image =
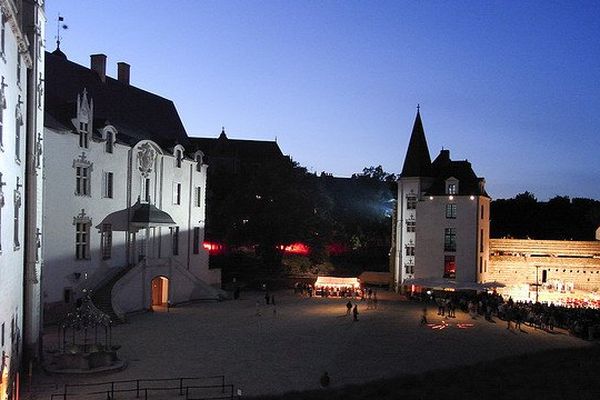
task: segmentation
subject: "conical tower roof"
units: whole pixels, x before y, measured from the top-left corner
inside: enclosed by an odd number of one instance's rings
[[[426,177],[431,176],[431,160],[419,111],[418,109],[410,139],[402,171],[400,177]]]

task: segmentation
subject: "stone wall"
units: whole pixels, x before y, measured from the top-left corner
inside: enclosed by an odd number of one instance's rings
[[[485,281],[498,281],[507,285],[530,284],[538,283],[548,285],[558,281],[564,283],[572,283],[576,289],[595,291],[600,290],[600,242],[519,240],[513,239],[490,239],[490,267]]]

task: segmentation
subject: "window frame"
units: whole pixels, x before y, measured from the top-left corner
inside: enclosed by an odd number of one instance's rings
[[[444,251],[447,252],[456,252],[457,247],[456,238],[456,228],[451,227],[449,228],[444,228]]]
[[[446,219],[456,219],[457,217],[457,204],[455,203],[447,203],[446,206]]]

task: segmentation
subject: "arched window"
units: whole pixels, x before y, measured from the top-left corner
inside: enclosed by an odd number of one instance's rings
[[[201,172],[201,168],[203,164],[203,158],[204,154],[200,151],[197,151],[194,158],[196,163],[196,171]]]

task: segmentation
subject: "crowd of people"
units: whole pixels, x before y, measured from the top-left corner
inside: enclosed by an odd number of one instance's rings
[[[521,325],[525,324],[536,329],[552,331],[556,328],[567,330],[575,336],[587,339],[600,338],[600,309],[577,307],[579,308],[559,306],[537,302],[515,302],[511,298],[505,299],[500,295],[496,293],[453,292],[453,293],[428,294],[424,293],[413,295],[413,300],[433,302],[437,305],[438,315],[452,318],[457,307],[475,319],[481,316],[490,321],[495,317],[507,322],[507,329],[521,329]]]

